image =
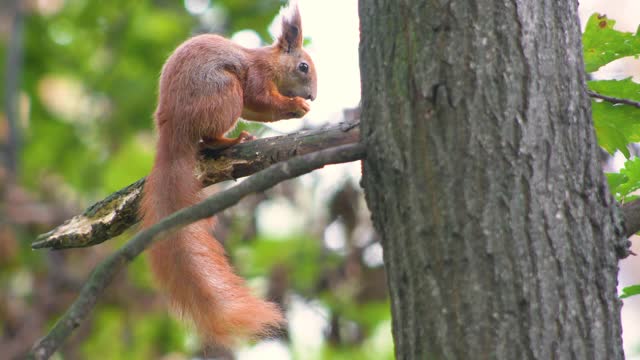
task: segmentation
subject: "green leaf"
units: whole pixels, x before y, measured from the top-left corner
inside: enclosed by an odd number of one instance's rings
[[[634,285],[623,288],[623,293],[618,297],[622,299],[626,298],[640,294],[640,285]]]
[[[593,100],[592,104],[592,108],[594,123],[598,139],[599,145],[612,154],[619,149],[628,159],[630,156],[627,146],[630,143],[640,141],[640,109],[636,107],[622,104],[613,104],[609,102],[597,100]],[[640,84],[634,82],[629,78],[619,80],[608,80],[592,81],[588,82],[588,87],[592,90],[601,94],[619,98],[624,98],[636,101],[640,101]]]
[[[624,198],[624,202],[631,202],[639,199],[640,197],[640,196],[636,195],[628,195]]]
[[[628,56],[635,56],[640,54],[640,35],[627,32],[621,32],[613,29],[615,21],[607,18],[606,16],[595,13],[588,20],[583,37],[583,46],[586,71],[593,72],[597,70],[601,67],[615,60]]]
[[[618,173],[605,173],[609,186],[611,192],[615,194],[618,192],[618,187],[628,181],[628,177],[626,175]]]
[[[628,200],[627,196],[631,193],[640,188],[640,158],[635,158],[624,163],[624,168],[620,170],[620,174],[607,174],[610,184],[613,182],[615,186],[611,186],[611,192],[615,194],[616,198],[620,201]]]
[[[612,155],[619,149],[627,158],[631,157],[626,145],[630,142],[624,134],[614,126],[597,120],[595,107],[593,110],[594,114],[594,124],[598,140],[598,144],[602,147],[609,153]]]
[[[640,102],[640,84],[633,81],[631,77],[620,80],[607,80],[589,81],[588,86],[590,89],[598,93],[618,98],[624,98]],[[630,106],[622,104],[618,106]]]
[[[592,104],[593,119],[599,145],[612,154],[619,149],[628,159],[630,155],[626,145],[633,142],[640,142],[640,109],[631,106],[617,105],[606,102],[598,102],[594,101]]]

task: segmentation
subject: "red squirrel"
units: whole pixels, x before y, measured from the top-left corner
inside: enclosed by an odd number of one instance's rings
[[[193,37],[179,46],[164,64],[159,82],[159,101],[154,115],[158,134],[156,160],[144,187],[141,211],[143,228],[147,228],[176,211],[199,202],[202,198],[200,182],[193,176],[198,152],[202,141],[205,146],[220,149],[254,138],[244,131],[236,138],[228,138],[224,135],[234,127],[239,117],[249,120],[265,122],[304,116],[310,109],[306,100],[315,100],[317,89],[316,71],[312,60],[302,47],[303,41],[300,12],[294,3],[281,10],[282,30],[273,45],[250,50],[220,36],[208,34]],[[150,250],[151,268],[159,284],[167,293],[171,303],[178,313],[191,321],[205,341],[224,346],[232,346],[236,339],[264,335],[283,324],[283,315],[276,305],[253,296],[242,278],[236,275],[227,260],[222,245],[210,235],[211,219],[197,222],[170,234],[166,239],[154,244]]]

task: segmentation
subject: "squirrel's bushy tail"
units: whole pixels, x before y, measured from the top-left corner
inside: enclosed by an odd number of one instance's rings
[[[150,250],[151,266],[157,280],[165,290],[175,310],[180,314],[193,322],[204,340],[225,346],[233,345],[235,339],[265,335],[282,324],[284,320],[280,311],[276,305],[259,299],[252,295],[242,279],[234,273],[225,256],[223,246],[209,234],[210,220],[201,220],[170,234],[167,238],[155,243]],[[194,149],[176,149],[169,146],[158,146],[155,165],[146,181],[141,209],[145,228],[180,209],[198,202],[201,185],[193,175],[196,158]],[[159,142],[165,141],[161,135]]]

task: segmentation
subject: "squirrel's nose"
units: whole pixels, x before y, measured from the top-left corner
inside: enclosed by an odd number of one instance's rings
[[[313,101],[315,98],[316,97],[311,94],[309,94],[306,99],[309,100]]]

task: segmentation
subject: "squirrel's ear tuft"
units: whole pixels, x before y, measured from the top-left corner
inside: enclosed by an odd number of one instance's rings
[[[282,8],[279,15],[281,23],[281,30],[276,42],[277,46],[285,52],[292,52],[290,50],[302,48],[303,39],[302,34],[301,18],[298,6],[297,1],[291,0],[288,6]]]

